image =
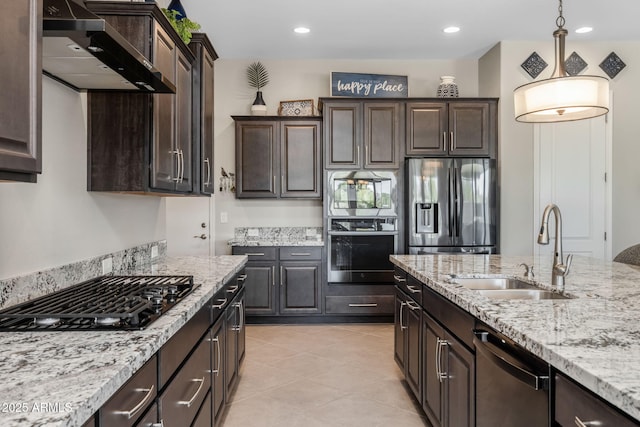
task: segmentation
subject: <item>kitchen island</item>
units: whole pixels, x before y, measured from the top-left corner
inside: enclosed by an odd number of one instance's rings
[[[535,273],[534,281],[543,288],[550,288],[552,259],[548,257],[526,257],[491,255],[396,255],[390,257],[393,263],[441,295],[489,326],[504,334],[518,344],[636,420],[640,420],[640,328],[640,268],[629,265],[576,256],[566,281],[565,290],[570,299],[530,300],[507,300],[491,299],[453,282],[451,275],[462,277],[508,276],[521,278],[525,269],[519,263],[533,264]]]
[[[162,257],[147,265],[141,265],[126,272],[132,275],[194,275],[194,284],[200,285],[179,303],[142,331],[4,332],[0,333],[0,375],[2,379],[0,386],[0,425],[5,427],[44,426],[80,426],[90,417],[183,326],[204,306],[223,285],[243,268],[247,260],[247,256],[217,256],[213,257]]]

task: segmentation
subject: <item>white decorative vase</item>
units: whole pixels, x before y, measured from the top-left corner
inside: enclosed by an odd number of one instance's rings
[[[443,97],[441,98],[452,97],[458,97],[458,87],[454,80],[455,80],[455,76],[440,76],[441,82],[438,87],[437,92],[437,97]]]

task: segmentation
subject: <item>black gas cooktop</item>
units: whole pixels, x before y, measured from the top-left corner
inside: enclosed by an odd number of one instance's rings
[[[193,276],[101,276],[5,309],[0,311],[0,331],[46,331],[69,330],[140,330],[146,327],[176,304],[198,286],[193,284]]]

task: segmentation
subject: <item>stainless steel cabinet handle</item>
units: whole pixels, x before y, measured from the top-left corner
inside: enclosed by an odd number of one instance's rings
[[[160,423],[151,423],[143,427],[164,427],[164,424],[162,419]]]
[[[242,274],[237,277],[237,281],[240,282],[244,282],[247,278],[247,274]]]
[[[221,309],[225,306],[228,301],[225,297],[224,299],[217,299],[217,300],[219,304],[212,304],[212,308],[217,309]]]
[[[356,157],[355,162],[357,165],[360,161],[360,147],[359,144],[356,148]]]
[[[285,187],[284,183],[285,183],[284,175],[281,175],[281,183],[280,187],[281,191],[284,191]]]
[[[351,303],[347,305],[350,307],[376,307],[379,305],[376,303]]]
[[[182,405],[189,407],[193,404],[198,395],[202,389],[204,385],[204,382],[205,378],[203,377],[200,379],[192,379],[192,382],[198,382],[200,383],[196,391],[190,400],[184,401],[178,401],[177,404]]]
[[[442,369],[442,348],[450,343],[445,340],[441,339],[437,336],[436,351],[436,372],[439,382],[443,383],[443,380],[447,379],[448,375]]]
[[[422,308],[416,303],[412,301],[407,301],[406,304],[412,311],[419,310]]]
[[[146,389],[135,389],[134,392],[144,392],[146,393],[139,403],[134,406],[131,410],[127,411],[115,411],[116,414],[125,415],[127,419],[131,419],[138,412],[144,407],[153,394],[154,390],[153,384],[150,388]]]
[[[275,286],[275,266],[272,266],[272,286]]]
[[[420,293],[421,291],[421,289],[417,289],[416,287],[411,285],[406,285],[407,289],[413,293]]]
[[[441,348],[440,343],[440,339],[438,336],[437,339],[435,351],[435,362],[436,376],[439,380],[439,382],[442,382],[441,378],[440,361],[440,354]]]
[[[245,255],[250,256],[265,256],[265,254],[263,253],[259,253],[255,252],[257,253],[248,253]]]
[[[311,256],[311,253],[305,252],[293,252],[289,254],[292,256]]]
[[[442,357],[443,353],[442,348],[449,345],[449,342],[445,340],[440,340],[440,348],[441,346],[440,355],[440,364],[442,361]],[[447,379],[448,379],[448,373],[443,370],[441,366],[440,368],[440,381],[442,382]]]
[[[443,146],[446,151],[447,143],[446,136],[446,132],[443,132]]]
[[[395,275],[393,276],[396,281],[401,282],[406,282],[406,279],[402,277]]]
[[[205,185],[210,185],[211,183],[211,169],[210,162],[209,158],[205,158],[203,162],[206,166],[206,176]]]
[[[239,286],[235,285],[237,286],[232,286],[227,289],[228,294],[229,293],[233,293],[232,294],[236,292],[239,288]]]
[[[180,160],[179,156],[180,156],[179,150],[173,150],[168,153],[175,154],[176,162],[176,177],[171,179],[173,180],[171,181],[178,182],[179,182],[180,178]]]
[[[403,301],[402,300],[400,307],[399,314],[400,322],[400,326],[401,330],[407,329],[407,325],[406,327],[403,323],[403,310],[405,305],[407,305],[407,303]]]
[[[237,309],[238,317],[238,321],[237,325],[233,328],[232,329],[236,331],[240,331],[243,329],[244,325],[244,306],[242,301],[240,301],[234,305]]]
[[[211,340],[216,344],[217,350],[217,361],[218,361],[216,369],[213,370],[212,373],[215,373],[216,376],[219,376],[220,371],[221,359],[221,354],[219,338],[217,335],[216,337]]]
[[[454,144],[455,146],[454,139],[454,133],[452,130],[450,133],[450,142],[449,140],[450,147],[450,151],[453,151],[454,149]]]
[[[180,178],[180,182],[182,183],[184,179],[184,173],[185,169],[184,164],[184,153],[182,149],[180,149],[180,159],[181,165]]]
[[[601,426],[604,424],[603,423],[599,421],[582,421],[577,415],[575,418],[575,423],[577,427],[584,427],[595,426],[593,427]]]
[[[273,190],[274,192],[278,191],[276,189],[276,177],[277,176],[273,175]]]
[[[283,266],[280,266],[280,286],[284,286],[283,279],[284,275],[283,270]]]

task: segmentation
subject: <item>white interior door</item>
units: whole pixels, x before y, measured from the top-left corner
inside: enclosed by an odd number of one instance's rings
[[[610,115],[587,120],[568,122],[534,125],[534,209],[534,254],[553,254],[554,241],[547,246],[537,245],[536,238],[540,227],[542,212],[547,204],[554,203],[560,208],[562,214],[563,248],[565,255],[570,253],[604,259],[611,259],[611,246],[606,236],[611,236],[610,174],[608,174],[611,155],[610,132],[611,126]],[[555,238],[555,219],[551,219],[549,224],[551,237]]]
[[[211,245],[213,233],[210,226],[211,204],[209,197],[166,197],[166,224],[167,254],[173,256],[207,256],[212,254]]]

